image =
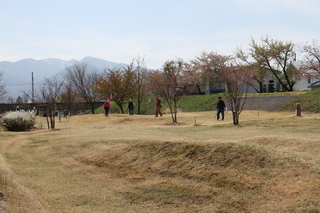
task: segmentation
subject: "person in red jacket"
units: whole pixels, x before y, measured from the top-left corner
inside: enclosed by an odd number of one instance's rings
[[[158,117],[159,114],[161,118],[162,115],[161,110],[161,99],[158,97],[156,97],[156,113],[155,117]]]
[[[104,106],[103,104],[105,112],[105,116],[108,117],[110,106],[111,105],[109,99],[108,99],[104,102]]]

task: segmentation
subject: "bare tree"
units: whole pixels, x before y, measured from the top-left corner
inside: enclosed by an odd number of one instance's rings
[[[239,123],[239,117],[241,112],[242,112],[246,99],[248,91],[249,85],[249,84],[245,83],[248,81],[248,77],[245,70],[242,70],[240,66],[239,68],[238,66],[236,67],[227,67],[225,68],[223,73],[223,77],[225,81],[225,97],[226,97],[229,108],[232,112],[234,125],[238,125]]]
[[[237,65],[234,56],[225,56],[212,52],[210,54],[206,54],[205,60],[209,62],[204,64],[206,71],[211,77],[212,81],[215,81],[224,88],[224,95],[227,101],[228,106],[230,111],[232,111],[234,125],[239,125],[239,117],[245,103],[249,85],[243,82],[248,81],[249,76],[242,67]]]
[[[199,62],[199,58],[193,60],[191,60],[190,63],[186,63],[186,69],[183,69],[183,73],[184,79],[186,85],[193,86],[193,91],[197,90],[198,94],[202,94],[201,85],[204,82],[205,78],[204,79],[205,72],[201,69],[203,69],[203,67],[200,60]]]
[[[216,62],[220,60],[220,55],[219,55],[215,52],[211,51],[213,52],[202,52],[199,57],[197,55],[196,59],[191,61],[192,66],[194,70],[197,72],[193,75],[196,82],[201,83],[199,82],[209,81],[214,83],[215,87],[219,87],[223,85],[223,80],[220,73],[218,73],[222,70],[219,68],[220,64]]]
[[[267,74],[268,68],[263,67],[251,58],[251,61],[249,55],[245,53],[242,49],[238,48],[235,54],[238,64],[244,72],[245,75],[247,75],[247,82],[244,83],[246,83],[253,88],[256,92],[261,93],[265,92],[264,91],[264,87],[263,87]]]
[[[73,87],[72,84],[64,84],[62,90],[60,97],[61,102],[64,104],[65,108],[65,113],[71,112],[73,110],[77,110],[76,103],[76,102],[80,102],[80,98],[82,100],[79,96],[79,95]]]
[[[97,85],[95,88],[95,92],[99,94],[101,98],[102,97],[108,98],[111,93],[113,97],[113,100],[117,105],[121,111],[122,114],[124,114],[124,109],[123,107],[126,101],[136,95],[136,91],[137,86],[135,72],[133,65],[132,63],[125,68],[105,69],[104,74],[97,78]]]
[[[292,76],[296,73],[291,73],[289,68],[290,64],[295,58],[294,44],[291,42],[271,39],[267,37],[265,38],[261,38],[261,42],[259,45],[253,38],[250,44],[251,49],[250,50],[250,54],[258,64],[263,68],[267,68],[271,71],[283,88],[287,91],[293,91],[293,87],[296,82],[292,80]]]
[[[96,71],[91,71],[89,72],[87,68],[89,64],[85,63],[79,63],[72,66],[66,68],[66,72],[64,76],[66,82],[71,85],[75,88],[76,92],[90,105],[92,114],[96,113],[95,112],[95,106],[100,99],[98,94],[94,90],[97,86],[97,77],[98,75]]]
[[[155,71],[150,74],[150,78],[154,87],[156,95],[164,98],[167,103],[171,113],[173,123],[177,123],[177,111],[178,113],[177,104],[180,99],[181,99],[183,92],[182,69],[183,71],[185,64],[182,59],[176,59],[178,60],[173,60],[165,62],[163,66],[163,71]]]
[[[140,58],[139,56],[133,60],[133,64],[135,72],[136,84],[137,84],[136,88],[137,106],[138,114],[142,113],[141,112],[141,105],[146,94],[147,84],[147,70],[144,58]]]
[[[45,106],[46,115],[47,119],[48,129],[54,129],[55,127],[55,117],[57,110],[56,105],[59,94],[60,96],[61,89],[63,85],[63,82],[59,82],[55,77],[51,79],[45,78],[45,82],[40,87],[38,91],[36,91],[35,98]]]
[[[2,83],[3,79],[3,72],[0,72],[0,100],[4,99],[5,98],[5,94],[8,92],[5,90],[5,85],[3,81]]]
[[[313,72],[306,73],[309,74],[311,78],[312,77],[318,79],[320,79],[320,45],[319,45],[317,40],[313,40],[311,44],[308,44],[308,43],[302,46],[302,50],[304,54],[305,52],[305,62],[302,66],[302,70],[312,70]]]
[[[15,102],[14,98],[10,96],[9,96],[6,101],[7,104],[14,104]]]

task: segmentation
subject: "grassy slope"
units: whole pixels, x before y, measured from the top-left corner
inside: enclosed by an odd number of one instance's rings
[[[152,116],[143,116],[113,115],[107,119],[101,115],[85,115],[72,117],[69,122],[57,123],[57,131],[34,131],[22,133],[1,132],[0,152],[11,171],[9,176],[4,174],[5,185],[9,183],[5,193],[12,212],[103,212],[107,209],[112,212],[319,212],[320,175],[318,155],[320,148],[318,144],[320,117],[288,117],[281,112],[271,113],[272,117],[262,120],[250,120],[250,113],[244,112],[246,122],[237,127],[227,122],[212,121],[210,125],[197,126],[185,125],[178,127],[168,127],[166,120],[171,120],[166,115],[160,118]],[[196,114],[202,120],[212,116],[210,112],[203,113],[182,113],[181,120]],[[5,164],[0,164],[0,177],[2,168]],[[304,133],[308,131],[308,138]]]
[[[40,212],[45,209],[55,208],[59,212],[68,207],[70,211],[79,208],[83,212],[89,212],[94,208],[100,211],[102,205],[122,211],[121,205],[112,203],[113,199],[121,199],[129,209],[135,208],[136,212],[148,212],[143,209],[151,209],[155,212],[210,212],[214,211],[253,212],[319,212],[320,175],[318,158],[319,148],[316,138],[319,138],[318,129],[320,119],[298,118],[275,119],[260,121],[250,121],[239,127],[231,125],[215,125],[208,127],[192,127],[177,129],[156,129],[151,133],[145,133],[146,127],[140,134],[151,135],[161,130],[161,135],[154,136],[161,141],[144,140],[135,141],[137,136],[133,135],[138,129],[130,133],[135,140],[127,139],[128,144],[124,145],[120,144],[101,150],[104,145],[117,142],[105,136],[98,138],[96,131],[106,132],[108,123],[102,123],[101,118],[90,125],[91,120],[82,120],[82,116],[75,127],[70,127],[72,121],[61,127],[61,131],[43,132],[39,136],[36,131],[22,134],[2,132],[0,136],[0,190],[4,191],[12,208],[21,208],[21,212],[28,208],[32,212]],[[184,96],[179,103],[179,108],[183,111],[209,111],[219,95]],[[125,183],[125,187],[118,186],[111,194],[109,203],[105,204],[105,197],[97,192],[87,191],[97,196],[80,192],[89,187],[99,188],[104,186],[92,181],[94,178],[91,172],[101,175],[112,174],[107,180],[111,185],[118,181]],[[319,112],[319,91],[295,93],[301,96],[281,109],[293,111],[297,101],[301,102],[303,111]],[[137,116],[132,119],[113,116],[116,118],[111,126],[121,125],[119,130],[115,129],[112,135],[118,131],[123,139],[123,131],[128,131],[123,125],[127,122],[134,122]],[[76,132],[84,138],[97,137],[93,142],[74,141],[75,133],[69,131],[73,128],[81,128]],[[63,175],[74,177],[70,191],[63,192],[65,181]],[[46,188],[48,181],[39,182],[46,174],[49,181],[54,173],[57,185]],[[207,128],[211,128],[209,137],[215,138],[215,142],[204,141],[200,139]],[[224,140],[235,142],[221,143],[216,137],[224,132],[228,131]],[[232,140],[230,134],[237,135],[242,133],[248,135],[242,140]],[[0,200],[0,212],[7,212],[7,201]],[[177,142],[167,137],[181,133],[181,139]],[[187,135],[191,132],[198,137],[191,142]],[[38,200],[34,194],[38,193],[48,197]],[[304,139],[295,137],[300,131]],[[253,136],[253,131],[265,136]],[[51,207],[41,206],[45,203],[50,203]],[[5,141],[13,140],[7,147]],[[89,129],[82,129],[85,122]],[[19,178],[22,186],[15,182]],[[149,122],[144,116],[142,122]],[[65,193],[64,202],[60,197]],[[148,107],[155,105],[153,100]],[[76,166],[80,171],[73,171]],[[30,137],[37,138],[30,141]],[[275,132],[281,130],[281,134]],[[308,132],[307,138],[304,132]],[[21,148],[12,149],[16,146]],[[72,160],[69,164],[68,159]]]
[[[298,92],[276,93],[249,94],[247,96],[269,96],[294,95],[298,95],[299,97],[295,99],[278,110],[285,111],[294,111],[296,108],[296,103],[300,101],[303,112],[304,111],[317,113],[320,112],[320,91],[310,91],[306,92]],[[178,103],[178,109],[184,112],[191,112],[210,111],[215,109],[215,105],[218,97],[221,96],[224,98],[223,94],[211,94],[209,95],[199,95],[185,96],[180,99]],[[154,97],[150,97],[144,101],[141,107],[141,114],[146,114],[148,110],[152,115],[155,102]],[[103,113],[103,108],[101,107],[97,109],[96,113]],[[114,102],[112,105],[114,111],[117,111],[117,108]],[[146,100],[150,99],[150,103]],[[166,107],[165,101],[164,103],[164,107]],[[137,113],[137,108],[134,112]]]
[[[280,110],[285,111],[292,111],[296,109],[296,103],[301,103],[301,109],[304,111],[318,113],[320,112],[320,89],[319,91],[315,91],[303,92],[300,96],[281,108]]]
[[[283,153],[267,150],[261,147],[245,145],[240,145],[236,143],[212,143],[208,144],[184,142],[154,142],[141,143],[93,153],[87,154],[81,158],[82,162],[112,171],[114,178],[125,179],[133,184],[131,189],[122,194],[129,202],[139,206],[148,203],[155,203],[158,207],[174,206],[182,212],[194,212],[200,205],[203,212],[210,211],[244,212],[249,211],[258,212],[263,211],[270,212],[282,210],[288,211],[311,210],[318,208],[316,191],[320,190],[318,185],[315,189],[316,183],[311,186],[307,183],[311,180],[319,183],[320,174],[313,174],[311,166],[289,155],[284,157]]]

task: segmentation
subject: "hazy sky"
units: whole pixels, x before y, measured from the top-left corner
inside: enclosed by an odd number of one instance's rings
[[[203,51],[215,51],[221,54],[232,54],[237,47],[247,49],[251,39],[259,40],[263,36],[267,35],[272,38],[291,41],[295,43],[306,42],[315,39],[320,40],[320,0],[0,0],[0,61],[16,61],[26,58],[42,59],[51,58],[57,58],[65,60],[75,59],[80,60],[87,56],[95,57],[118,63],[128,63],[135,57],[139,55],[145,58],[146,63],[149,68],[160,68],[166,60],[181,58],[187,61],[197,56]]]

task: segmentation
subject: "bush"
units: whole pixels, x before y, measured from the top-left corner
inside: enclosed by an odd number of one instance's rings
[[[5,114],[1,120],[1,124],[9,131],[23,131],[28,130],[33,128],[35,124],[35,119],[36,117],[34,112],[26,112],[20,111],[16,111],[14,112],[9,112]]]

